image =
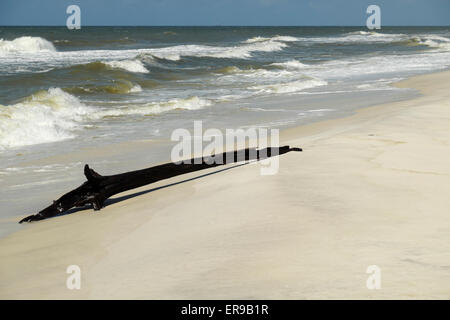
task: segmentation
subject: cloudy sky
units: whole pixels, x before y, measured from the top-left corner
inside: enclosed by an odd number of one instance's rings
[[[76,4],[80,6],[82,15],[82,25],[205,25],[293,25],[297,26],[364,25],[367,17],[366,8],[371,4],[380,5],[382,12],[382,25],[450,25],[450,0],[38,0],[0,0],[0,25],[65,25],[67,16],[66,11],[67,5]]]

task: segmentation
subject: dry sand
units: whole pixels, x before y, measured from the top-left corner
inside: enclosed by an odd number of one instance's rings
[[[132,191],[128,195],[143,191],[140,195],[109,205],[98,213],[88,210],[28,225],[22,230],[0,240],[0,298],[62,298],[217,299],[414,298],[450,298],[450,71],[412,78],[397,85],[419,89],[424,95],[416,99],[363,109],[351,117],[323,122],[288,130],[282,134],[282,143],[304,147],[304,153],[290,153],[280,157],[280,172],[275,176],[260,176],[260,165],[242,165],[197,179],[185,181],[201,174],[191,174]],[[81,269],[81,290],[67,290],[67,265],[78,265]],[[366,285],[368,265],[377,265],[381,270],[381,290],[368,290]],[[150,192],[154,187],[183,182]]]

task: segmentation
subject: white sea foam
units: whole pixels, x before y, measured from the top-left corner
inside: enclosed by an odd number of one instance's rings
[[[158,114],[170,111],[179,109],[190,110],[198,110],[211,105],[212,103],[210,100],[204,99],[195,96],[190,98],[182,99],[174,99],[164,102],[160,102],[148,103],[140,105],[129,105],[121,107],[115,108],[111,108],[105,109],[95,112],[95,117],[99,118],[112,117],[124,116],[131,115],[149,115]]]
[[[168,60],[173,61],[179,61],[181,58],[180,54],[164,54],[160,54],[156,53],[152,55],[156,57],[156,58]]]
[[[343,35],[324,37],[308,37],[302,38],[302,41],[317,43],[355,43],[353,42],[370,43],[372,42],[377,43],[385,43],[403,41],[408,40],[409,35],[402,34],[380,33],[376,32],[360,31],[355,32],[351,32]]]
[[[36,52],[55,52],[56,50],[52,43],[47,40],[43,38],[39,37],[23,36],[25,37],[20,37],[13,40],[6,40],[0,39],[0,53],[6,53],[25,52],[29,53]]]
[[[292,93],[315,87],[327,85],[326,81],[315,79],[310,79],[308,80],[298,80],[290,82],[283,83],[279,83],[267,85],[255,86],[251,87],[251,89],[256,90],[261,93],[273,93],[277,94],[288,93]]]
[[[396,77],[419,72],[443,69],[449,66],[450,58],[450,52],[439,49],[408,55],[402,54],[380,55],[369,57],[355,57],[330,61],[319,64],[315,64],[313,68],[309,68],[304,73],[310,76],[327,80],[334,80],[363,79],[368,76],[373,76],[378,75],[382,77]]]
[[[365,35],[378,36],[382,36],[384,35],[375,31],[356,31],[347,33],[349,35]]]
[[[267,37],[253,37],[242,42],[247,43],[252,43],[261,42],[272,41],[291,42],[299,41],[299,38],[290,36],[278,36],[280,35],[269,38]]]
[[[297,70],[306,68],[308,66],[302,63],[297,60],[291,60],[289,61],[288,61],[280,63],[273,63],[270,65],[275,66],[276,66],[288,69],[288,70],[291,69]]]
[[[269,40],[269,41],[260,42],[256,42],[244,45],[231,47],[216,47],[210,52],[207,51],[196,54],[196,56],[212,57],[219,58],[235,58],[246,59],[251,58],[253,52],[269,52],[280,51],[287,46],[285,43],[276,41]]]
[[[116,61],[112,60],[114,61],[110,61],[102,62],[112,68],[116,68],[128,71],[128,72],[139,73],[149,73],[149,70],[145,68],[145,67],[141,61],[137,60],[124,60]]]
[[[14,52],[16,54],[4,54],[0,62],[0,72],[10,73],[27,72],[37,72],[51,68],[66,67],[72,65],[91,63],[97,61],[101,61],[113,68],[120,68],[132,72],[149,73],[142,62],[149,63],[152,58],[177,61],[184,57],[202,57],[248,59],[256,52],[273,52],[283,50],[288,44],[289,37],[283,36],[266,39],[268,40],[245,43],[234,46],[183,45],[170,46],[159,48],[150,48],[123,50],[86,50],[57,52],[49,41],[36,37],[23,37],[11,41],[1,40],[0,47],[0,53]]]
[[[239,72],[232,73],[221,77],[221,80],[229,80],[234,81],[239,80],[250,81],[255,82],[253,81],[272,80],[278,80],[282,79],[291,78],[297,75],[290,71],[282,69],[283,70],[277,70],[255,69],[249,69],[247,70],[242,70]]]
[[[47,91],[41,91],[15,104],[7,106],[0,105],[0,149],[44,143],[62,140],[72,138],[74,135],[73,131],[77,129],[82,121],[88,116],[92,109],[84,105],[75,97],[65,92],[58,88],[51,88]]]
[[[425,45],[429,47],[439,49],[443,51],[450,51],[450,39],[442,36],[434,35],[426,35],[424,36],[420,36],[413,39],[415,41],[419,44]]]
[[[137,84],[135,85],[131,88],[129,92],[132,93],[142,92],[142,87],[139,85]]]

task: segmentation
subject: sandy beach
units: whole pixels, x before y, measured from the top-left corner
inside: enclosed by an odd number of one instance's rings
[[[258,165],[228,165],[224,170],[214,169],[167,180],[116,196],[113,202],[99,212],[87,210],[23,226],[22,230],[0,239],[0,298],[7,299],[251,299],[407,299],[450,299],[450,129],[450,71],[414,77],[395,85],[419,90],[423,95],[414,99],[366,108],[347,118],[325,121],[286,130],[281,135],[281,143],[302,147],[304,152],[281,155],[279,174],[262,177]],[[66,286],[68,265],[78,265],[81,269],[81,290],[69,290]],[[367,269],[372,264],[381,269],[381,290],[370,290],[366,287]]]

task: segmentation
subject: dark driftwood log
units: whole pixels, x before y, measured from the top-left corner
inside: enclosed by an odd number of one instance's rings
[[[102,176],[85,164],[84,171],[87,181],[77,188],[67,193],[57,200],[51,205],[36,214],[25,217],[18,223],[36,221],[59,215],[75,207],[82,207],[86,205],[91,204],[94,210],[100,210],[103,206],[106,199],[116,194],[162,180],[187,173],[193,172],[218,166],[243,161],[264,159],[269,157],[283,154],[292,151],[303,151],[299,148],[289,148],[289,146],[273,147],[260,150],[252,149],[245,149],[211,156],[216,160],[212,163],[211,157],[197,158],[190,159],[189,163],[168,163],[140,170],[109,176]]]

